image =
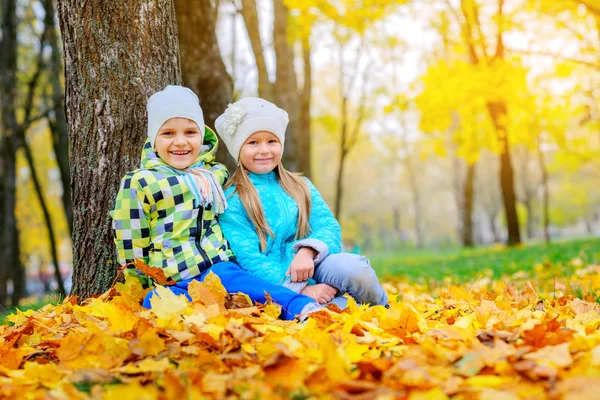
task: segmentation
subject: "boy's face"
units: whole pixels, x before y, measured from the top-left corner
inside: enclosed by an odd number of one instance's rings
[[[165,163],[177,169],[185,169],[194,163],[202,148],[203,135],[198,126],[195,122],[186,118],[171,118],[162,125],[156,137],[154,145],[154,150]]]
[[[275,169],[282,157],[282,145],[278,138],[272,133],[265,131],[259,131],[250,136],[243,145],[240,150],[239,160],[248,171],[258,174],[265,174]]]

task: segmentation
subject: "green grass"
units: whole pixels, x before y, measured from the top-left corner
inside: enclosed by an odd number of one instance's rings
[[[503,246],[495,246],[470,249],[425,250],[419,251],[413,249],[406,252],[400,251],[393,253],[370,255],[371,262],[380,277],[384,279],[394,276],[404,276],[411,280],[441,280],[448,276],[459,282],[475,279],[487,270],[492,270],[494,278],[499,278],[503,275],[509,275],[519,271],[532,274],[534,265],[545,262],[549,262],[567,272],[570,267],[567,263],[572,259],[581,258],[584,264],[600,263],[600,238],[562,241],[553,242],[549,245],[541,244],[526,245],[512,248],[507,248]]]
[[[18,306],[11,306],[4,309],[0,309],[0,325],[12,324],[6,320],[8,316],[15,313],[17,309],[23,312],[31,309],[36,310],[41,308],[47,304],[52,304],[57,305],[61,303],[64,299],[64,297],[58,294],[49,294],[45,298],[30,302]]]
[[[527,245],[514,248],[508,248],[501,246],[495,246],[472,249],[417,250],[411,249],[394,253],[383,253],[369,256],[378,276],[384,280],[394,276],[403,276],[414,281],[441,281],[447,276],[458,282],[462,282],[476,279],[486,271],[491,270],[494,278],[499,278],[504,275],[510,275],[519,271],[532,275],[534,266],[539,263],[550,262],[555,268],[555,272],[566,274],[572,273],[573,267],[567,263],[571,260],[580,257],[584,265],[600,263],[600,238],[593,239],[558,241],[549,245],[539,244]],[[38,309],[47,303],[58,304],[63,300],[54,295],[49,298],[17,307],[22,311],[30,309]],[[6,323],[6,317],[15,312],[16,307],[0,310],[0,325]]]

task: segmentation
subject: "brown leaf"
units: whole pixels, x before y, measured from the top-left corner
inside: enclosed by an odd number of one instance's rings
[[[151,278],[155,282],[159,284],[164,286],[174,285],[177,283],[170,277],[168,278],[166,277],[162,268],[148,266],[139,259],[135,259],[132,264],[139,270]]]

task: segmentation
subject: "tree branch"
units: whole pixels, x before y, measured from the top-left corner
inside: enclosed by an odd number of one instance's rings
[[[565,57],[561,55],[549,52],[529,50],[524,50],[509,48],[504,49],[509,52],[527,55],[533,55],[550,57],[559,60],[571,62],[599,70],[600,70],[600,64],[580,59]]]
[[[44,28],[39,41],[39,50],[37,63],[35,72],[27,84],[28,88],[24,110],[24,122],[21,124],[20,131],[24,133],[29,126],[30,116],[32,111],[35,92],[37,88],[38,81],[45,64],[43,55],[46,44],[47,38],[49,35],[49,28],[48,24],[44,23]]]

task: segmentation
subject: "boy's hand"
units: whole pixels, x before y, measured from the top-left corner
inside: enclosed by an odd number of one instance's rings
[[[291,282],[302,282],[306,281],[309,277],[313,277],[314,273],[314,263],[313,259],[316,254],[316,251],[312,249],[307,247],[302,247],[297,253],[294,257],[286,273],[286,276],[291,276]]]
[[[327,303],[333,299],[337,293],[337,289],[327,284],[322,283],[310,286],[306,286],[300,293],[304,295],[308,296],[316,300],[319,304],[323,304]]]

